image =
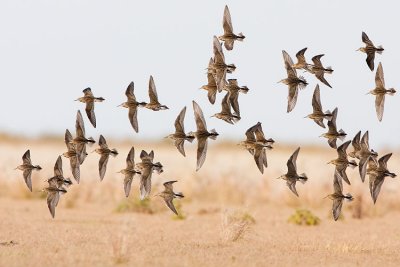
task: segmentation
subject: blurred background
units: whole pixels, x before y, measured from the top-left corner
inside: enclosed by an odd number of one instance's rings
[[[195,126],[190,102],[195,99],[203,109],[209,128],[216,128],[221,135],[219,139],[239,140],[244,137],[245,130],[258,121],[262,122],[267,135],[282,143],[325,145],[326,140],[318,137],[325,131],[304,117],[312,111],[311,102],[312,94],[318,80],[307,72],[303,74],[309,83],[308,87],[300,92],[295,110],[287,115],[287,86],[276,83],[286,76],[281,50],[285,50],[294,58],[297,51],[307,46],[306,58],[310,61],[312,56],[323,53],[322,64],[333,67],[334,73],[325,77],[334,88],[320,84],[322,105],[325,110],[339,108],[337,124],[346,131],[351,139],[359,130],[370,130],[370,145],[374,148],[399,146],[400,142],[394,133],[400,130],[397,116],[400,111],[398,96],[387,96],[383,121],[379,123],[375,114],[374,97],[365,93],[374,88],[375,72],[370,71],[365,61],[366,55],[355,50],[362,46],[361,32],[365,31],[376,45],[383,45],[385,53],[376,56],[375,65],[382,61],[387,86],[396,88],[398,84],[397,63],[400,58],[400,38],[390,30],[396,23],[398,4],[394,1],[385,1],[385,5],[377,5],[372,1],[333,2],[329,1],[255,1],[250,4],[239,1],[209,1],[198,3],[171,1],[56,1],[40,0],[33,2],[17,0],[0,2],[0,63],[2,97],[0,101],[0,133],[30,137],[45,135],[63,135],[66,128],[73,128],[77,109],[84,111],[84,104],[73,101],[81,96],[83,88],[90,87],[95,95],[104,97],[106,101],[96,105],[97,129],[92,128],[85,117],[87,134],[97,139],[100,134],[113,138],[126,138],[130,140],[159,140],[174,130],[173,123],[180,110],[187,105],[186,130],[193,130]],[[205,69],[212,54],[212,37],[223,33],[222,18],[225,4],[229,4],[235,33],[243,32],[246,37],[245,41],[235,43],[234,51],[225,51],[226,62],[236,64],[237,70],[226,78],[237,78],[240,85],[248,85],[250,92],[239,97],[242,119],[237,125],[231,125],[210,116],[219,111],[223,94],[219,94],[215,105],[209,104],[205,91],[198,89],[207,82]],[[148,101],[148,82],[150,74],[154,76],[160,102],[168,106],[170,110],[157,112],[140,109],[138,115],[140,133],[136,134],[129,123],[126,109],[116,106],[125,101],[125,89],[131,81],[135,81],[135,92],[138,100]]]
[[[373,96],[365,94],[375,87],[375,72],[370,71],[365,61],[366,55],[355,50],[362,46],[361,34],[364,30],[376,45],[382,45],[386,50],[375,58],[375,67],[382,61],[387,87],[399,88],[398,63],[400,59],[400,37],[393,29],[398,23],[399,4],[395,1],[323,1],[319,0],[275,1],[102,1],[1,0],[0,5],[0,191],[0,266],[26,266],[36,262],[41,266],[112,266],[119,264],[166,266],[226,266],[303,265],[350,265],[387,266],[398,263],[400,205],[398,199],[400,188],[398,179],[386,179],[376,205],[372,202],[367,181],[362,183],[357,169],[346,170],[352,185],[344,185],[344,193],[350,192],[356,200],[345,204],[338,222],[332,220],[332,201],[323,198],[332,192],[334,166],[325,164],[338,156],[320,135],[326,131],[304,116],[312,113],[311,98],[318,79],[307,73],[302,73],[310,84],[299,95],[296,107],[290,114],[286,113],[288,88],[277,82],[287,76],[281,52],[285,49],[293,58],[300,49],[307,47],[306,57],[309,62],[314,55],[323,54],[322,63],[335,69],[333,74],[325,76],[333,88],[320,84],[323,110],[339,109],[337,125],[346,131],[348,141],[360,130],[369,130],[370,146],[381,154],[395,153],[388,163],[389,170],[399,174],[399,95],[387,96],[383,121],[377,122]],[[75,121],[77,109],[83,113],[87,135],[98,141],[100,134],[104,135],[110,148],[117,148],[119,155],[109,160],[104,181],[99,181],[98,167],[99,155],[91,152],[99,145],[88,147],[88,156],[81,167],[81,182],[68,188],[68,193],[62,196],[54,220],[50,216],[42,188],[48,184],[44,181],[53,176],[53,167],[58,156],[65,152],[64,134],[67,127],[75,136]],[[233,51],[225,51],[226,63],[234,63],[238,69],[226,78],[237,78],[240,85],[248,85],[250,92],[239,97],[242,119],[234,126],[210,116],[220,111],[223,94],[219,94],[214,105],[208,103],[207,92],[198,88],[207,83],[206,68],[213,54],[212,39],[223,34],[222,19],[226,3],[230,10],[235,33],[244,32],[245,42],[236,42]],[[161,191],[166,180],[177,180],[175,191],[184,193],[185,198],[175,202],[179,216],[173,215],[161,198],[152,197],[144,201],[139,201],[139,177],[135,175],[129,199],[123,193],[123,175],[116,173],[125,167],[126,154],[134,145],[137,163],[141,149],[155,152],[155,162],[160,161],[165,169],[161,175],[153,174],[151,197]],[[209,140],[207,158],[201,169],[196,173],[196,141],[185,145],[186,157],[182,156],[166,136],[174,131],[174,122],[182,107],[187,106],[185,126],[187,132],[195,130],[192,99],[202,107],[209,129],[215,128],[220,134],[216,141]],[[265,134],[276,141],[274,149],[268,152],[268,167],[261,175],[250,153],[237,146],[247,128],[261,121]],[[138,101],[148,101],[148,82],[151,74],[154,78],[160,102],[168,106],[170,110],[155,112],[145,109],[138,109],[139,133],[134,132],[128,120],[128,109],[116,106],[126,101],[125,90],[133,80]],[[299,145],[298,172],[308,174],[307,184],[297,184],[298,198],[289,190],[284,181],[275,179],[287,172],[286,161]],[[86,87],[91,87],[94,95],[104,97],[106,101],[96,104],[97,129],[91,126],[84,111],[84,104],[75,101]],[[33,162],[44,169],[32,173],[33,193],[27,189],[21,172],[13,169],[22,163],[21,157],[28,148]],[[69,160],[63,157],[64,176],[72,178]],[[302,227],[297,225],[312,225],[317,227]]]

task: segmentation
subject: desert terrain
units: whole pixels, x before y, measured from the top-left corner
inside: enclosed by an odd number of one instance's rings
[[[98,155],[91,152],[97,145],[88,148],[89,155],[81,168],[81,184],[74,183],[62,197],[56,211],[56,218],[52,219],[46,204],[45,195],[39,190],[47,184],[43,181],[51,177],[56,158],[66,150],[62,138],[16,140],[1,138],[0,145],[0,266],[287,266],[291,265],[312,266],[400,266],[400,228],[400,184],[398,179],[386,179],[376,205],[371,202],[367,182],[362,184],[356,168],[347,170],[352,186],[345,185],[344,193],[350,192],[355,198],[354,202],[343,203],[342,217],[336,222],[332,219],[331,210],[332,201],[324,197],[332,191],[333,166],[325,164],[337,156],[334,150],[310,146],[302,147],[297,162],[299,172],[305,172],[310,180],[305,184],[298,184],[299,199],[289,191],[284,181],[275,179],[286,172],[286,161],[297,147],[277,144],[268,154],[269,166],[261,176],[251,155],[233,142],[210,142],[206,162],[199,171],[195,173],[195,144],[186,144],[186,158],[182,157],[172,144],[166,141],[161,143],[107,140],[110,148],[117,148],[119,155],[115,158],[110,158],[105,178],[101,183],[98,177]],[[174,202],[181,216],[175,216],[165,205],[161,198],[153,197],[143,202],[139,201],[138,178],[134,180],[130,197],[125,199],[122,185],[123,176],[117,172],[125,167],[125,158],[131,146],[135,147],[137,160],[141,150],[155,150],[155,161],[160,161],[164,167],[164,173],[153,175],[152,196],[163,189],[162,183],[169,180],[178,180],[174,191],[182,191],[186,198]],[[13,169],[21,163],[21,157],[28,147],[31,151],[32,162],[44,168],[39,172],[33,172],[33,193],[29,192],[22,178],[22,172]],[[400,173],[398,150],[387,165],[392,172]],[[306,225],[292,216],[303,211],[311,225]],[[63,158],[64,176],[72,177],[67,159]],[[389,151],[379,151],[381,155]]]

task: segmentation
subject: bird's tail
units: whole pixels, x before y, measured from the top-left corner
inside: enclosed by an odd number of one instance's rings
[[[114,157],[116,157],[118,155],[118,151],[116,149],[112,149],[111,151],[111,155]]]
[[[339,130],[339,134],[340,134],[338,138],[342,141],[344,140],[347,134],[341,129]]]
[[[306,174],[304,173],[303,173],[299,175],[299,181],[303,184],[305,184],[307,182],[308,178]]]
[[[184,197],[183,193],[179,192],[178,193],[174,193],[174,196],[178,198],[184,198]]]
[[[350,202],[351,201],[354,199],[352,195],[349,193],[347,193],[344,197],[346,200]]]
[[[249,90],[250,89],[246,86],[242,86],[239,90],[239,92],[244,93],[242,94],[247,94]]]
[[[391,96],[393,96],[396,92],[396,90],[392,88],[388,90],[387,89],[387,94]]]
[[[331,66],[327,66],[329,67],[325,68],[325,73],[329,74],[333,73],[334,70],[333,70]]]
[[[66,189],[61,187],[62,188],[58,188],[57,191],[60,195],[62,195],[68,192],[67,191]]]
[[[333,116],[331,111],[330,110],[326,110],[328,111],[325,111],[324,115],[328,121],[331,121]]]
[[[70,178],[65,178],[63,182],[64,186],[68,187],[67,188],[73,184]]]
[[[88,139],[87,137],[88,145],[91,146],[95,143],[95,141],[92,137],[89,137]]]
[[[306,79],[302,76],[297,77],[303,82],[299,84],[298,87],[300,89],[304,89],[308,83],[307,83]]]
[[[392,177],[390,178],[395,178],[397,175],[395,173],[389,172],[384,173],[388,176]]]
[[[195,138],[193,135],[191,135],[187,134],[185,138],[185,140],[191,143],[192,143]]]
[[[241,118],[240,116],[235,113],[233,116],[232,114],[233,120],[235,123],[239,121]]]
[[[214,134],[209,137],[213,140],[217,140],[216,139],[219,134],[215,131],[217,130],[213,129],[209,132],[211,133]]]
[[[159,174],[163,173],[164,169],[163,171],[163,167],[161,163],[159,162],[157,162],[153,165],[155,165],[154,168],[155,171]]]
[[[195,136],[193,132],[191,131],[189,132],[188,132],[186,136],[186,140],[188,140],[191,144],[195,138]]]
[[[355,160],[351,160],[349,163],[350,167],[353,169],[358,166]]]

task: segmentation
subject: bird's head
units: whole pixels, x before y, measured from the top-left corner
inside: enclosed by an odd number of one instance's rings
[[[365,47],[361,47],[359,48],[355,51],[359,51],[365,53],[366,51]]]

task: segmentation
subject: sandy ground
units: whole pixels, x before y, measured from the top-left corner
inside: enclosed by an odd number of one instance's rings
[[[0,245],[0,266],[235,266],[291,266],[295,265],[342,266],[400,266],[400,226],[399,184],[397,179],[386,181],[377,204],[373,205],[368,195],[367,185],[360,182],[356,170],[348,170],[353,186],[345,188],[356,197],[356,201],[344,204],[342,219],[334,223],[330,214],[331,201],[323,198],[331,189],[332,167],[325,163],[336,156],[334,151],[314,148],[302,148],[299,156],[298,167],[300,172],[306,172],[311,180],[304,185],[298,185],[299,200],[288,190],[282,181],[274,179],[286,170],[286,160],[296,147],[282,147],[268,153],[270,166],[264,175],[260,174],[248,153],[234,146],[221,147],[211,146],[205,165],[198,173],[194,172],[195,161],[193,146],[187,149],[188,158],[182,158],[170,145],[135,144],[136,154],[143,148],[155,148],[157,162],[161,161],[165,167],[165,173],[154,177],[154,192],[161,191],[163,181],[178,178],[177,190],[185,192],[186,198],[181,201],[181,211],[186,217],[182,220],[173,219],[172,213],[164,206],[161,199],[151,197],[152,214],[138,211],[118,212],[118,208],[125,201],[121,184],[123,178],[115,172],[124,167],[125,158],[130,146],[121,143],[115,144],[121,153],[116,159],[110,159],[105,180],[100,184],[97,175],[97,165],[98,155],[90,154],[82,167],[81,185],[73,185],[62,198],[56,212],[56,219],[51,219],[45,201],[37,191],[44,186],[43,180],[50,177],[55,160],[64,150],[63,144],[52,145],[35,142],[30,145],[33,163],[42,164],[43,170],[33,174],[34,194],[28,193],[20,172],[14,170],[27,146],[22,144],[1,144],[0,158],[5,159],[0,165],[0,242],[7,242]],[[227,213],[236,210],[246,212],[254,221],[245,227],[242,236],[236,241],[228,240],[224,234],[227,230],[223,223]],[[320,218],[320,224],[315,226],[296,225],[288,222],[288,218],[299,208],[307,209]],[[388,168],[397,173],[399,159],[395,156]],[[136,201],[138,190],[136,181],[129,201]],[[68,164],[64,159],[64,172],[70,176]]]

